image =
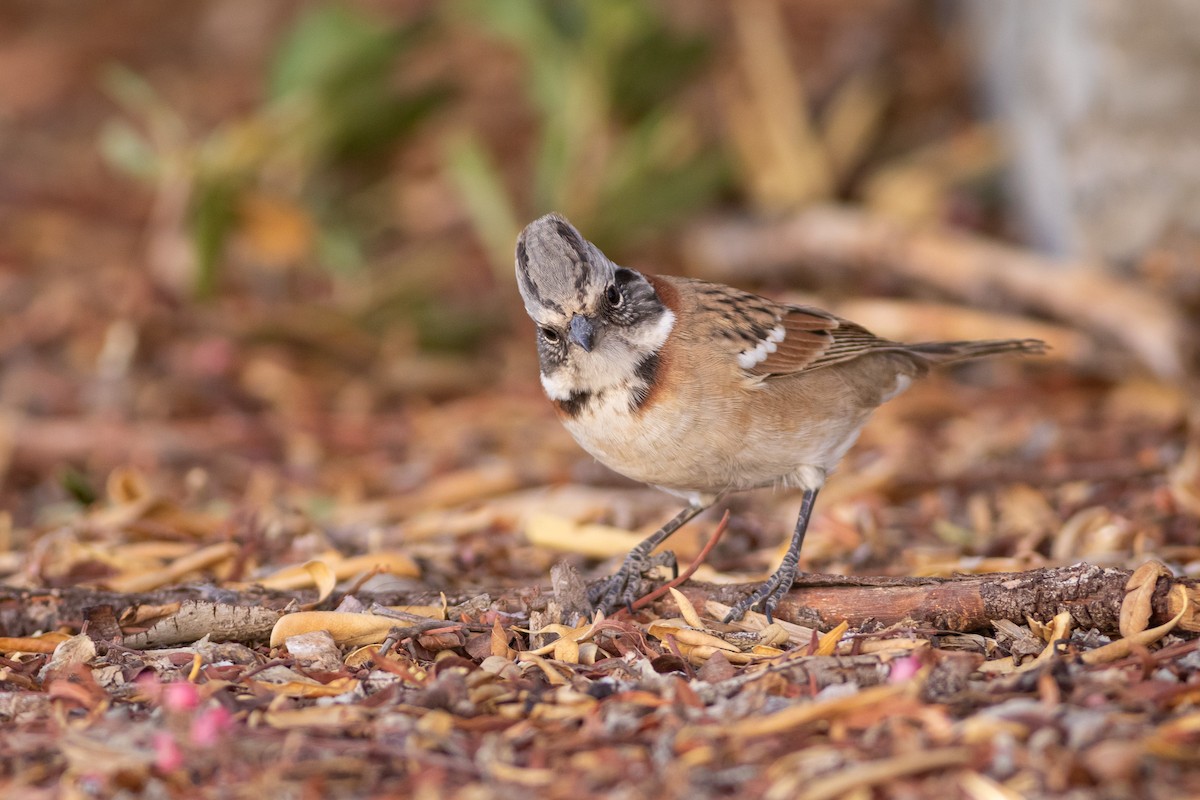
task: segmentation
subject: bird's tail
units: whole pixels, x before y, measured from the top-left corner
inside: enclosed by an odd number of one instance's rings
[[[918,343],[905,346],[905,350],[930,362],[940,364],[1004,354],[1039,355],[1045,354],[1048,348],[1044,341],[1037,339],[1007,339],[1005,340],[978,340]]]

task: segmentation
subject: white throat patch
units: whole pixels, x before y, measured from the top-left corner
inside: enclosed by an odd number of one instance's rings
[[[635,379],[637,367],[647,356],[658,352],[664,345],[673,329],[676,317],[670,309],[665,309],[656,323],[625,330],[623,338],[602,339],[593,353],[577,353],[574,358],[551,374],[542,373],[540,377],[545,393],[553,400],[567,400],[581,392],[595,392],[614,387],[629,386]]]

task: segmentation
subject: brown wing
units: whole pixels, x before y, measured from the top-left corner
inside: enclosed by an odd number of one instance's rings
[[[690,281],[696,293],[701,312],[719,339],[729,343],[729,348],[739,365],[751,375],[764,376],[792,374],[853,359],[867,352],[903,348],[900,344],[876,336],[863,327],[815,307],[780,304],[769,299],[719,284]]]
[[[817,308],[798,306],[784,306],[781,322],[785,337],[776,344],[775,351],[749,370],[752,374],[768,376],[795,373],[804,370],[818,368],[850,360],[872,351],[897,349],[903,346],[876,336],[863,327]]]

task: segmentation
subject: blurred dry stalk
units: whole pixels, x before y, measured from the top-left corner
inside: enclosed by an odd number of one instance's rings
[[[832,159],[807,111],[809,103],[803,84],[789,61],[784,21],[777,0],[747,0],[731,5],[740,76],[729,75],[719,83],[732,143],[747,174],[747,187],[755,204],[765,212],[788,210],[830,195],[834,186]],[[844,163],[851,159],[843,152],[839,157]],[[857,137],[847,136],[845,141],[852,142]]]
[[[968,124],[939,139],[875,165],[870,165],[895,91],[874,64],[861,65],[847,74],[817,112],[789,52],[790,38],[781,0],[749,0],[729,5],[735,42],[735,70],[716,79],[729,141],[741,169],[745,192],[758,210],[769,215],[793,211],[849,193],[859,196],[868,208],[903,222],[920,225],[940,220],[953,205],[954,191],[964,185],[993,177],[1002,166],[1001,149],[994,132],[984,124]]]

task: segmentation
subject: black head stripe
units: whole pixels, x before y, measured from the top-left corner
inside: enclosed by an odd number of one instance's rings
[[[518,240],[516,251],[517,268],[523,273],[527,273],[529,266],[527,251],[524,239],[522,238]]]
[[[586,246],[577,232],[570,224],[560,219],[555,221],[556,230],[561,238],[575,251],[577,258],[579,264],[586,265],[589,263],[589,259]]]

